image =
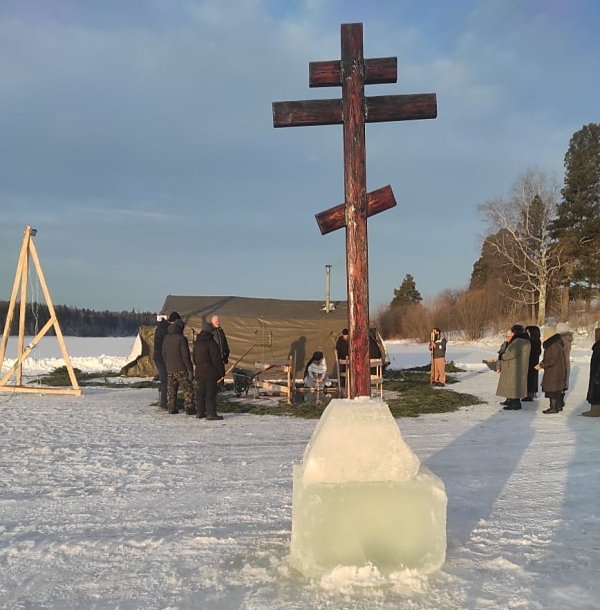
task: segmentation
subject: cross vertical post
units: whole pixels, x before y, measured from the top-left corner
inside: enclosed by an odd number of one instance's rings
[[[348,397],[371,396],[371,384],[369,354],[369,302],[367,218],[395,206],[396,202],[391,188],[387,186],[368,193],[366,189],[366,166],[365,123],[437,118],[437,103],[435,94],[392,95],[365,97],[365,84],[395,83],[397,78],[397,58],[365,59],[363,49],[363,23],[341,24],[341,60],[314,62],[309,63],[309,87],[341,86],[342,99],[311,100],[273,103],[273,127],[305,126],[343,124],[344,158],[344,180],[345,202],[315,215],[322,235],[346,226],[346,255],[349,340]]]
[[[344,154],[344,185],[346,208],[346,252],[349,346],[349,397],[371,396],[369,357],[369,304],[368,281],[367,214],[365,120],[364,95],[364,65],[362,24],[351,24],[341,30],[342,99]]]

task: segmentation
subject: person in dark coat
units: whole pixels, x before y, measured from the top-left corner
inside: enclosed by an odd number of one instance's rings
[[[211,322],[213,336],[219,348],[224,365],[228,364],[229,354],[230,356],[230,350],[226,336],[224,331],[220,324],[220,318],[216,315],[212,315]],[[224,386],[224,374],[218,384],[218,388],[222,389]]]
[[[348,341],[349,337],[349,332],[347,328],[344,328],[337,340],[335,346],[336,357],[338,361],[341,360],[347,361],[349,353],[349,345]],[[338,382],[341,397],[345,395],[347,364],[338,363],[338,373],[339,377]]]
[[[190,414],[194,413],[193,402],[193,370],[188,341],[183,332],[185,323],[180,319],[171,323],[168,329],[168,333],[162,343],[162,354],[167,370],[167,397],[168,413],[173,414],[178,413],[176,402],[178,390],[182,388],[186,413]]]
[[[347,328],[344,328],[341,333],[336,342],[335,347],[338,359],[345,360],[348,358],[348,352],[349,348],[348,344],[349,332]]]
[[[498,356],[496,364],[496,372],[500,373],[501,369],[501,365],[502,357],[506,350],[508,346],[509,342],[512,337],[512,332],[508,331],[505,336],[505,339],[497,352]]]
[[[539,372],[536,366],[539,362],[542,350],[541,339],[541,332],[539,327],[534,325],[530,325],[525,328],[528,334],[531,342],[527,380],[527,396],[522,399],[524,401],[532,401],[537,395],[539,384]]]
[[[506,397],[507,403],[503,408],[507,410],[518,410],[522,408],[520,399],[527,396],[527,375],[531,345],[529,338],[523,325],[512,325],[510,332],[511,337],[502,358],[502,362],[496,395]]]
[[[216,409],[216,399],[218,383],[225,376],[225,368],[221,350],[213,335],[214,327],[209,323],[204,323],[200,332],[197,336],[193,346],[193,359],[195,367],[195,378],[197,383],[196,406],[196,417],[211,420],[223,420],[222,416],[218,415]]]
[[[573,343],[573,332],[568,323],[561,323],[556,324],[555,332],[560,335],[563,341],[564,345],[567,368],[567,383],[561,399],[561,411],[565,404],[565,394],[569,387],[570,371],[571,368],[570,361],[571,348]]]
[[[545,414],[553,414],[560,413],[563,409],[562,399],[568,384],[568,374],[565,347],[562,337],[559,333],[555,333],[543,342],[543,358],[537,366],[538,370],[543,369],[544,371],[541,386],[546,398],[549,398],[549,407],[542,412]]]
[[[229,354],[230,356],[230,351],[225,333],[223,329],[220,324],[220,320],[217,315],[213,315],[211,321],[213,335],[216,342],[220,350],[222,360],[224,364],[228,364]]]
[[[165,315],[157,315],[158,323],[154,334],[153,353],[153,360],[157,369],[159,381],[159,408],[167,410],[167,369],[162,354],[162,349],[163,341],[166,336],[170,322]]]
[[[581,413],[587,417],[600,417],[600,328],[595,328],[595,342],[592,348],[592,356],[590,362],[590,370],[588,391],[586,399],[591,405],[590,410]]]

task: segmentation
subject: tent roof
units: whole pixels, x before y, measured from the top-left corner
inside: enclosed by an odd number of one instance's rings
[[[184,319],[193,316],[209,317],[215,314],[222,316],[255,317],[295,319],[332,319],[342,321],[342,326],[346,325],[348,314],[347,301],[330,301],[330,306],[335,307],[328,313],[324,312],[325,302],[313,300],[290,300],[228,296],[192,296],[168,295],[160,312],[168,315],[172,311],[177,311]]]

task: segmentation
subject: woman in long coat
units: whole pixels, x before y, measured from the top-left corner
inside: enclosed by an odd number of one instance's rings
[[[563,395],[568,385],[568,372],[567,361],[564,342],[560,334],[556,333],[543,342],[543,358],[537,367],[544,370],[542,381],[542,390],[549,399],[550,404],[548,409],[544,410],[543,413],[548,414],[560,413],[563,409],[562,402]]]
[[[583,416],[592,417],[600,417],[600,328],[595,328],[595,342],[592,348],[592,355],[590,363],[590,370],[588,391],[586,399],[591,405],[591,410],[582,413]]]
[[[527,376],[531,343],[523,325],[514,325],[511,329],[511,337],[502,358],[502,363],[496,395],[507,398],[506,410],[521,410],[521,398],[527,396]]]
[[[539,362],[542,350],[540,328],[534,325],[526,326],[526,330],[530,338],[531,346],[528,369],[527,382],[527,397],[523,398],[524,401],[532,401],[534,397],[536,397],[539,387],[539,372],[536,366]]]

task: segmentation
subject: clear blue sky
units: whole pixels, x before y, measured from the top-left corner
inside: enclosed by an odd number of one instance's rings
[[[505,195],[519,174],[533,165],[563,181],[563,160],[571,135],[585,124],[599,121],[600,3],[595,0],[139,0],[7,0],[0,5],[0,299],[9,299],[25,225],[39,229],[35,242],[54,303],[97,309],[158,310],[167,294],[233,295],[301,299],[325,299],[325,264],[331,264],[332,299],[345,299],[345,232],[321,236],[313,215],[343,201],[342,128],[338,126],[273,129],[271,102],[340,96],[340,90],[308,88],[308,62],[340,58],[340,23],[363,22],[365,57],[397,56],[398,83],[367,88],[367,95],[436,92],[439,118],[433,120],[367,125],[367,189],[391,184],[399,206],[369,220],[370,309],[388,303],[408,272],[425,298],[467,285],[486,228],[475,208],[486,199]]]

